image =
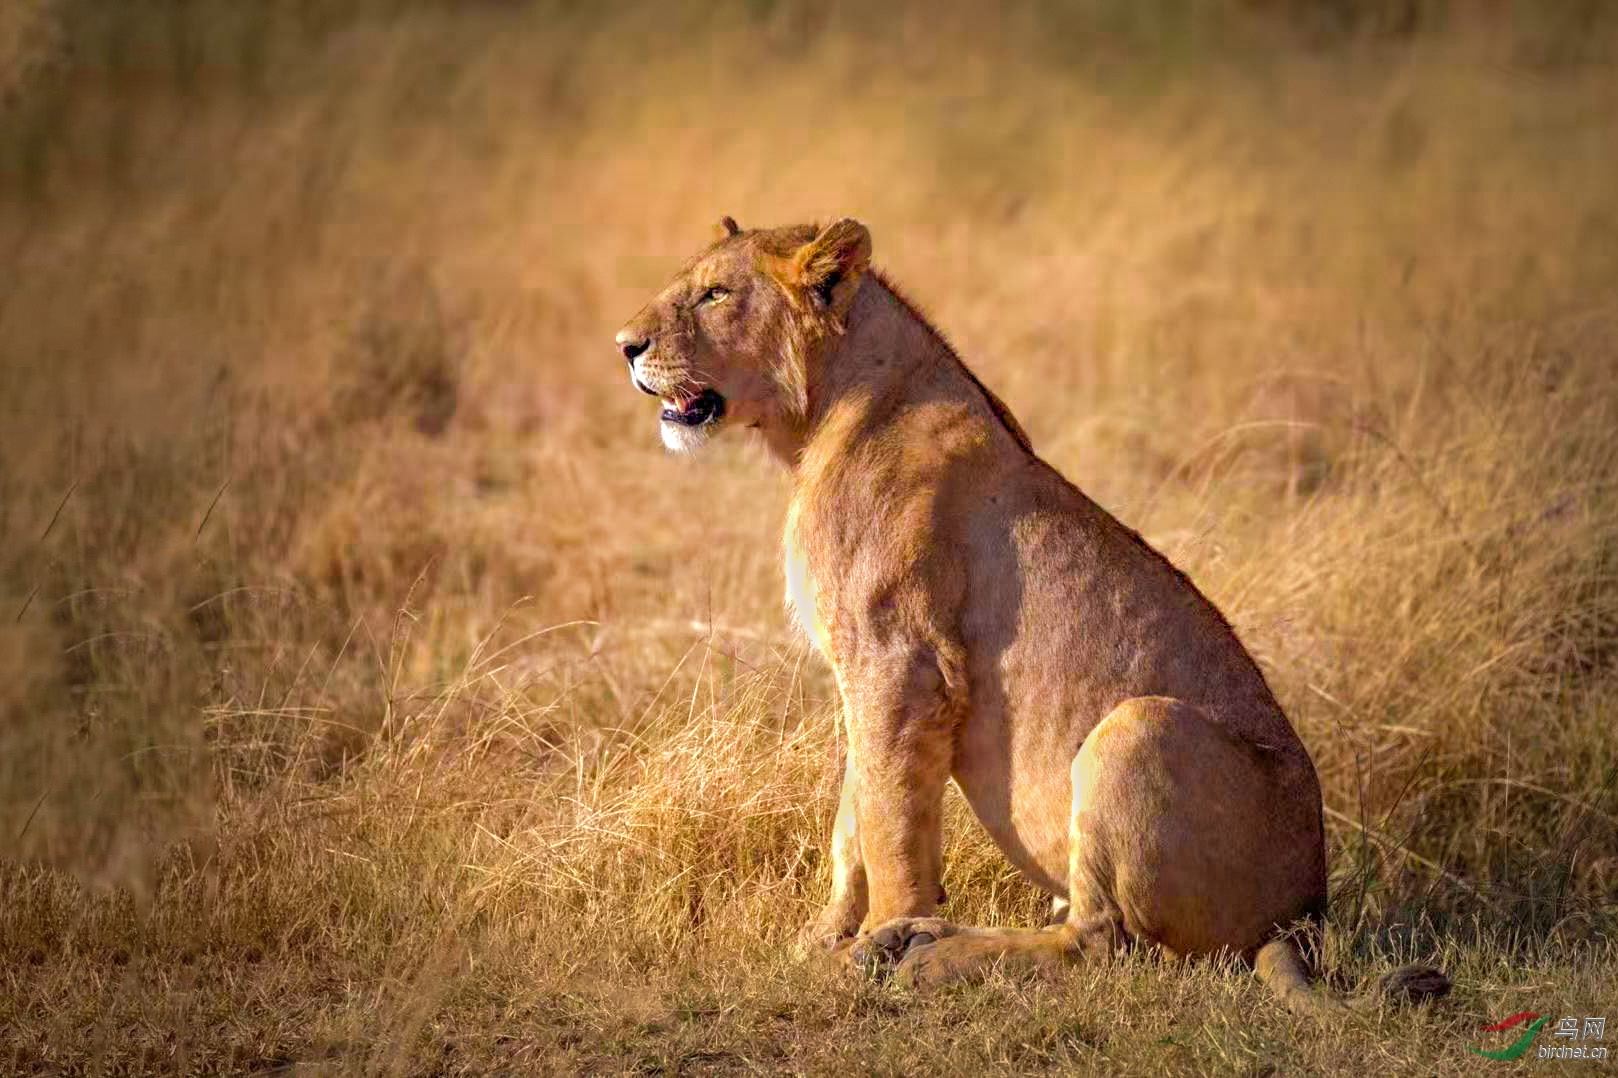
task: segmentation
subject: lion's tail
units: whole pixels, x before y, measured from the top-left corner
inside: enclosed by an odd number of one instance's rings
[[[1360,994],[1345,1000],[1324,992],[1313,992],[1308,969],[1293,939],[1279,936],[1262,946],[1255,956],[1255,973],[1293,1013],[1320,1016],[1340,1015],[1346,1011],[1372,1008],[1383,1002],[1414,1003],[1445,997],[1451,989],[1451,982],[1443,972],[1433,967],[1414,965],[1401,967],[1385,975]]]

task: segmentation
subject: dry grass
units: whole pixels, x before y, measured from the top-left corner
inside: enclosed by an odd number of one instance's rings
[[[1618,996],[1618,740],[1618,323],[1614,23],[1594,5],[1216,4],[1024,4],[989,25],[962,6],[876,10],[737,2],[649,11],[560,3],[30,1],[0,13],[0,659],[5,747],[0,766],[0,1069],[19,1073],[1009,1071],[1470,1073],[1478,1021],[1521,1010],[1600,1016]],[[823,848],[838,776],[828,677],[782,616],[775,548],[784,485],[740,439],[694,464],[664,457],[646,405],[624,385],[610,335],[722,213],[770,224],[850,211],[872,225],[879,262],[923,302],[1059,468],[1160,544],[1222,605],[1263,664],[1321,767],[1334,849],[1332,964],[1351,983],[1404,959],[1438,960],[1457,977],[1451,1003],[1320,1030],[1281,1015],[1246,975],[1132,963],[1045,983],[997,982],[928,999],[835,984],[786,962],[781,946],[827,890]],[[1040,906],[954,804],[947,862],[953,916],[1027,922]]]

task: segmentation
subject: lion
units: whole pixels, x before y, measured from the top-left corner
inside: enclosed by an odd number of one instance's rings
[[[918,988],[982,975],[986,970],[1049,967],[1148,946],[1173,959],[1227,953],[1241,956],[1292,1010],[1322,1014],[1345,1005],[1313,990],[1294,926],[1317,930],[1328,905],[1322,795],[1312,760],[1232,626],[1180,570],[1041,459],[1016,419],[897,288],[871,267],[872,236],[858,220],[747,231],[725,217],[717,241],[697,255],[615,337],[634,387],[661,400],[661,438],[670,450],[691,453],[727,427],[753,430],[792,479],[783,540],[787,601],[836,676],[848,754],[831,843],[832,895],[799,938],[851,967],[887,972]],[[1012,866],[1053,896],[1053,923],[1039,929],[962,927],[936,915],[942,898],[942,802],[951,778]],[[1440,971],[1411,966],[1387,981],[1386,990],[1415,1000],[1444,994],[1449,982]]]

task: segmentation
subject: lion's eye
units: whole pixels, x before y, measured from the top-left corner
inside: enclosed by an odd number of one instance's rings
[[[714,303],[724,299],[729,295],[729,291],[721,286],[713,286],[703,293],[697,303],[704,304]]]

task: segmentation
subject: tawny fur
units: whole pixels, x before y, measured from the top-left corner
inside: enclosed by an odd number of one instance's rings
[[[928,322],[870,267],[871,236],[857,221],[749,232],[726,218],[718,241],[692,261],[619,335],[639,386],[677,402],[709,388],[725,397],[724,425],[755,429],[793,479],[783,545],[789,602],[835,671],[850,752],[833,837],[833,893],[802,939],[855,965],[895,963],[901,980],[922,985],[974,975],[994,965],[1045,966],[1147,944],[1171,956],[1239,954],[1296,1010],[1332,1009],[1337,1004],[1314,993],[1286,927],[1319,922],[1327,900],[1321,793],[1311,760],[1231,626],[1179,570],[1040,459],[1007,407],[977,380]],[[933,916],[941,894],[942,798],[952,778],[1012,865],[1056,897],[1062,920],[1044,930],[963,928]],[[676,431],[670,444],[693,447],[707,432]]]

